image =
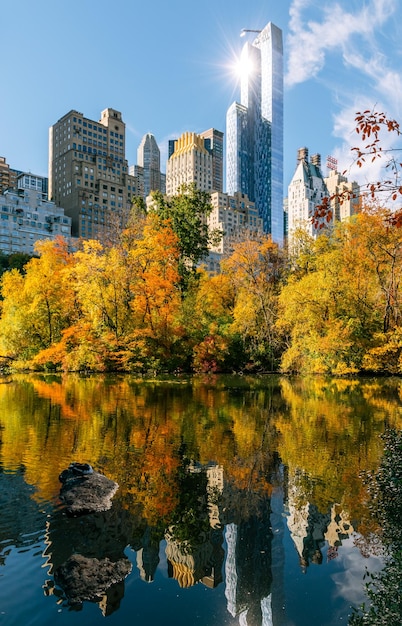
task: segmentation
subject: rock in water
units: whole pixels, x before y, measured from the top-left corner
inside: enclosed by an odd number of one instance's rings
[[[94,471],[90,465],[85,463],[72,463],[69,467],[60,474],[59,479],[62,484],[60,491],[60,499],[65,504],[67,513],[76,516],[96,512],[102,512],[110,509],[112,505],[112,499],[118,488],[118,484],[99,473]]]

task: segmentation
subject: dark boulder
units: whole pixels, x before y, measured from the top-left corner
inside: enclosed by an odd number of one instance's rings
[[[100,512],[105,511],[110,509],[112,505],[112,499],[118,488],[118,484],[99,473],[94,471],[90,465],[85,463],[71,463],[69,467],[60,474],[59,479],[62,484],[60,491],[60,500],[65,504],[67,513],[76,516],[88,513]]]

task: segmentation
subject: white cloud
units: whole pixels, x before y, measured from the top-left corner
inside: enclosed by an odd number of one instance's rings
[[[287,71],[285,79],[287,85],[291,86],[317,76],[320,71],[324,66],[327,52],[338,51],[347,57],[349,46],[358,39],[364,39],[366,45],[373,40],[373,33],[383,25],[395,11],[397,6],[396,0],[373,0],[354,13],[342,7],[340,3],[331,4],[330,7],[324,6],[321,11],[321,21],[309,19],[308,14],[317,4],[312,0],[293,0],[289,12],[290,16],[289,31],[287,42],[288,58]]]
[[[400,59],[402,55],[402,44],[397,38],[397,25],[401,10],[397,0],[371,0],[364,3],[340,0],[331,5],[315,0],[292,0],[290,12],[289,34],[287,42],[288,58],[286,81],[288,87],[317,78],[331,92],[333,105],[333,134],[337,147],[332,150],[332,155],[338,159],[338,171],[346,170],[349,179],[358,181],[362,185],[389,178],[390,172],[384,169],[387,162],[387,155],[373,161],[368,157],[363,167],[359,169],[353,161],[355,155],[351,147],[363,147],[367,142],[361,142],[361,137],[354,132],[356,111],[375,110],[401,122],[402,104],[400,95],[402,91],[402,73]],[[390,133],[385,129],[380,135],[382,151],[393,150],[402,143],[395,133]]]

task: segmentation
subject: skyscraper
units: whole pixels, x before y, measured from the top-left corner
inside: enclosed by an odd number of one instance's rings
[[[241,58],[241,66],[248,69],[243,74],[241,80],[241,103],[234,102],[227,111],[226,176],[226,192],[231,195],[237,192],[245,193],[256,206],[263,221],[264,231],[271,234],[274,241],[282,243],[284,234],[283,199],[283,55],[282,32],[279,28],[270,22],[258,34],[252,43],[246,43],[243,48]]]
[[[154,135],[150,133],[146,133],[142,139],[137,151],[137,163],[139,167],[143,168],[144,186],[144,196],[146,197],[153,191],[165,191],[165,182],[164,177],[161,173],[160,168],[160,151]]]
[[[214,191],[223,192],[223,143],[224,133],[218,130],[212,128],[199,134],[204,138],[204,145],[213,157],[212,162],[212,190]]]

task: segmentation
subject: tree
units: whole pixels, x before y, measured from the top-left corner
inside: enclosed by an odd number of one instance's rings
[[[15,269],[3,274],[1,286],[3,300],[0,324],[0,336],[3,347],[7,353],[16,357],[26,359],[51,346],[53,342],[60,340],[63,330],[70,325],[74,316],[74,295],[71,285],[66,279],[66,272],[72,261],[66,242],[62,237],[53,241],[47,240],[37,242],[35,249],[40,258],[33,258],[24,266],[25,275]]]
[[[279,313],[276,330],[281,333],[287,346],[282,356],[281,365],[283,371],[347,374],[356,373],[362,369],[365,355],[372,345],[373,335],[382,328],[384,297],[379,278],[384,279],[393,263],[386,254],[372,258],[369,249],[374,249],[379,239],[386,236],[386,230],[380,216],[362,213],[349,222],[338,224],[332,233],[320,236],[314,243],[315,262],[310,264],[309,269],[301,274],[298,270],[291,274],[279,297]]]
[[[231,329],[232,333],[239,333],[245,346],[245,350],[253,367],[275,370],[280,349],[275,328],[277,313],[277,300],[285,266],[285,257],[283,252],[268,236],[260,239],[248,239],[235,245],[233,254],[221,263],[222,273],[230,279],[235,295],[235,302],[233,312],[234,321]]]
[[[88,328],[93,345],[92,352],[98,351],[99,363],[103,362],[103,368],[116,369],[157,368],[170,359],[177,336],[176,316],[180,305],[180,296],[177,285],[179,280],[177,265],[178,254],[176,237],[169,225],[154,214],[140,220],[131,222],[121,234],[114,246],[104,248],[98,241],[85,241],[82,249],[75,254],[75,264],[72,270],[72,279],[82,314],[81,328]]]
[[[398,138],[401,134],[400,125],[396,120],[389,118],[387,114],[373,110],[366,110],[362,112],[357,112],[355,118],[356,125],[355,130],[364,144],[351,149],[354,156],[354,163],[361,169],[368,161],[373,162],[385,156],[385,169],[390,175],[382,180],[369,182],[366,186],[366,205],[368,200],[377,201],[381,198],[381,207],[387,203],[396,201],[402,194],[402,184],[401,177],[402,163],[395,157],[400,148],[383,149],[380,135],[385,130],[390,133],[395,133]],[[348,189],[329,197],[325,197],[322,203],[316,207],[312,217],[312,223],[317,227],[324,221],[332,221],[332,214],[331,203],[334,199],[341,203],[345,200],[351,198],[352,194]],[[402,208],[397,208],[388,215],[389,224],[398,227],[402,226]]]
[[[402,535],[400,522],[402,514],[402,432],[392,429],[388,429],[383,436],[385,443],[383,457],[378,471],[367,476],[371,498],[370,507],[373,515],[378,521],[382,530],[382,541],[386,552],[385,565],[383,570],[375,574],[367,574],[366,592],[371,604],[367,609],[364,605],[354,611],[348,623],[352,626],[399,626],[401,622],[402,608]]]
[[[0,274],[1,274],[8,270],[13,269],[17,269],[23,272],[25,264],[33,257],[25,253],[13,253],[8,255],[0,251]]]
[[[157,192],[152,193],[153,204],[151,211],[157,212],[161,220],[169,220],[172,228],[177,237],[180,255],[179,262],[179,268],[182,290],[186,290],[190,276],[194,276],[196,268],[200,262],[208,256],[210,245],[218,243],[222,235],[218,229],[210,230],[207,221],[212,209],[210,202],[210,195],[206,192],[198,190],[194,184],[182,185],[179,195],[168,198]]]

